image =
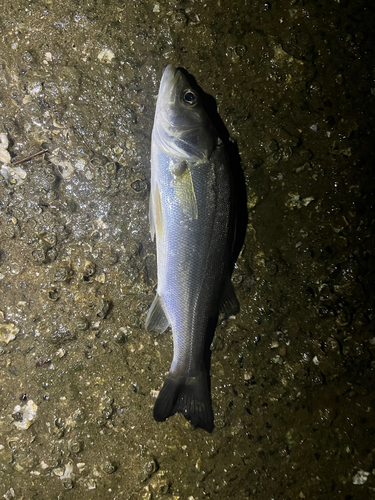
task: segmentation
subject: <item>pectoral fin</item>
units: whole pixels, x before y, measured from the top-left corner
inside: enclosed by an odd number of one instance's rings
[[[152,186],[150,196],[149,214],[150,226],[151,237],[153,241],[156,233],[157,238],[161,238],[163,231],[163,218],[161,202],[160,193],[157,183],[155,186]]]
[[[193,182],[190,169],[186,166],[186,162],[184,162],[184,168],[179,170],[177,175],[175,175],[174,180],[174,184],[177,196],[180,202],[182,210],[186,215],[194,219],[198,219],[198,211],[197,202],[195,194]]]
[[[146,330],[162,334],[168,327],[170,323],[165,313],[160,295],[157,294],[149,310],[147,315],[145,324]]]

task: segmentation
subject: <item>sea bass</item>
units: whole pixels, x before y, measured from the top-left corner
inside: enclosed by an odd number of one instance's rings
[[[161,333],[171,326],[173,335],[174,352],[172,365],[155,403],[154,414],[155,421],[163,421],[177,412],[181,413],[195,426],[211,432],[214,426],[210,390],[209,367],[209,351],[219,312],[223,309],[230,313],[237,312],[238,304],[230,277],[235,227],[235,213],[233,201],[231,176],[223,144],[203,107],[199,93],[191,87],[182,71],[169,65],[163,72],[156,108],[151,147],[151,186],[149,215],[152,240],[156,236],[157,252],[157,293],[146,318],[146,329]]]

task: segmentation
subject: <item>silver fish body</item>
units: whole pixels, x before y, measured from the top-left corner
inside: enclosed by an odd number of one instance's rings
[[[161,333],[170,325],[173,333],[174,355],[170,371],[155,403],[154,420],[161,421],[179,411],[195,426],[203,428],[210,432],[213,428],[213,415],[210,392],[207,355],[219,312],[219,307],[228,307],[233,311],[239,307],[230,278],[230,262],[233,246],[235,219],[232,200],[231,177],[223,145],[201,104],[199,94],[191,88],[184,74],[170,66],[164,70],[157,102],[151,148],[151,171],[150,224],[152,237],[156,236],[158,279],[157,293],[146,320],[146,329]]]

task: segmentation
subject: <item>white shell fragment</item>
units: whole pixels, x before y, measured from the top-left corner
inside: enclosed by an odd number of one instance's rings
[[[61,467],[53,469],[52,472],[58,477],[62,480],[70,480],[73,484],[75,480],[75,475],[71,472],[73,472],[73,463],[69,463],[65,465],[65,468]]]
[[[37,413],[37,405],[30,399],[25,406],[18,405],[14,408],[14,412],[22,414],[22,421],[15,421],[13,422],[16,427],[20,429],[27,429],[33,424],[36,419]]]
[[[22,182],[26,178],[27,174],[25,170],[18,166],[17,167],[13,167],[9,165],[11,161],[11,157],[7,149],[9,145],[9,141],[8,137],[6,133],[0,133],[0,162],[4,164],[1,165],[0,172],[3,177],[8,180],[13,184],[18,184]]]
[[[114,52],[109,49],[104,49],[99,53],[98,58],[100,61],[101,62],[106,63],[110,63],[115,56]]]
[[[289,208],[293,210],[302,208],[302,206],[308,206],[313,200],[314,202],[314,197],[307,197],[303,198],[297,193],[288,193],[289,198],[285,203],[285,205]]]
[[[6,324],[0,324],[0,341],[4,341],[7,345],[10,341],[14,340],[19,330],[13,323],[10,323]]]
[[[369,474],[370,473],[362,470],[358,470],[358,472],[353,476],[352,480],[354,485],[361,485],[365,484],[368,478]]]
[[[1,175],[7,180],[8,180],[13,184],[18,184],[23,182],[27,176],[27,174],[25,170],[18,166],[13,168],[14,167],[3,165],[0,170]]]
[[[71,177],[75,170],[74,166],[69,160],[63,159],[58,156],[59,150],[55,150],[53,155],[49,156],[49,161],[55,165],[58,166],[62,176],[65,179]]]
[[[10,499],[15,498],[15,493],[13,488],[11,488],[2,496],[6,499],[4,500],[12,500]]]
[[[87,489],[91,490],[96,488],[96,483],[94,479],[88,479],[86,485],[87,483]]]
[[[35,97],[40,94],[43,88],[42,87],[41,83],[35,83],[29,90],[29,94],[33,97]]]
[[[6,133],[0,133],[0,162],[4,163],[5,164],[9,164],[11,160],[10,154],[7,150],[9,143],[8,137]]]
[[[2,148],[0,148],[0,162],[2,162],[4,164],[9,164],[11,160],[10,154],[9,153],[6,149]]]

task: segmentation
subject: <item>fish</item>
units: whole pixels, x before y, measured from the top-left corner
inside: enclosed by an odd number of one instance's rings
[[[238,313],[239,305],[231,279],[236,225],[236,214],[231,171],[224,144],[205,110],[202,100],[202,94],[192,87],[184,70],[168,65],[163,72],[157,100],[151,143],[151,173],[149,215],[151,238],[156,240],[157,268],[157,286],[156,295],[146,317],[145,330],[162,334],[170,326],[173,336],[173,361],[155,403],[153,413],[154,419],[160,423],[176,413],[181,413],[194,426],[212,433],[214,422],[210,386],[210,348],[220,311],[227,316]]]

